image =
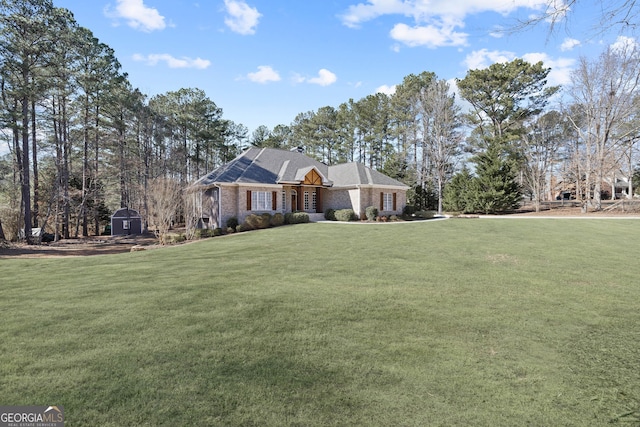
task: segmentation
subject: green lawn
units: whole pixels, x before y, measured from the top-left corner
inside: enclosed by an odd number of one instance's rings
[[[0,405],[64,405],[68,426],[328,426],[557,426],[640,425],[640,268],[638,262],[639,220],[454,219],[406,224],[306,224],[233,235],[161,250],[83,258],[27,260],[0,260]]]

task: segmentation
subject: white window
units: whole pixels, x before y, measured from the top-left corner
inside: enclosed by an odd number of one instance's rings
[[[251,210],[258,211],[272,210],[272,192],[258,191],[253,191],[252,194]]]
[[[128,220],[124,220],[122,221],[123,229],[125,230],[129,230],[130,228],[130,221]]]
[[[282,211],[285,212],[286,210],[286,192],[284,189],[282,192]]]
[[[309,193],[310,192],[306,191],[304,193],[304,211],[309,210],[309,201],[310,201],[309,197]]]
[[[312,210],[315,211],[317,210],[317,193],[315,190],[312,194]]]
[[[393,193],[384,193],[383,198],[383,211],[393,211]]]

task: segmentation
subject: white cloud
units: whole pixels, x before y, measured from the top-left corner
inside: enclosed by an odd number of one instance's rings
[[[559,2],[563,0],[513,0],[507,1],[485,0],[367,0],[364,2],[349,6],[345,12],[339,17],[344,25],[353,28],[358,28],[363,23],[385,15],[398,15],[410,18],[415,22],[413,26],[403,23],[396,23],[391,31],[391,37],[410,46],[427,46],[432,48],[440,46],[459,46],[466,45],[467,35],[457,30],[464,27],[465,18],[470,15],[486,12],[492,12],[507,15],[521,8],[531,9],[536,11],[547,10],[548,2]]]
[[[615,52],[622,54],[631,52],[634,50],[638,49],[638,41],[634,38],[629,37],[625,36],[619,36],[616,40],[611,46],[611,49]]]
[[[490,32],[489,35],[494,38],[500,39],[500,38],[504,37],[505,33],[505,29],[501,26],[495,26],[493,31]]]
[[[329,86],[337,81],[337,76],[329,70],[325,69],[320,69],[317,77],[306,79],[307,82],[311,84],[316,84],[322,86]]]
[[[361,3],[356,5],[349,6],[348,11],[340,16],[344,25],[354,28],[359,27],[361,23],[371,20],[383,15],[390,14],[409,14],[411,10],[411,5],[407,4],[402,0],[370,0],[365,4]]]
[[[161,62],[165,62],[169,68],[186,68],[205,69],[212,65],[210,61],[199,58],[193,59],[188,57],[176,58],[169,54],[150,54],[146,56],[139,54],[134,54],[133,57],[134,61],[145,62],[150,66],[154,66]]]
[[[546,21],[552,24],[556,23],[563,20],[571,10],[570,6],[566,0],[547,0],[547,5],[544,11],[546,15]]]
[[[560,47],[561,52],[562,51],[569,51],[576,47],[577,46],[581,45],[581,42],[579,40],[571,38],[565,38],[563,42]]]
[[[315,84],[322,86],[329,86],[337,81],[337,76],[332,72],[326,69],[320,69],[317,77],[306,77],[298,73],[293,73],[291,78],[292,84],[298,84],[302,83]]]
[[[270,82],[276,82],[281,80],[279,73],[269,66],[258,66],[258,72],[249,73],[247,76],[250,81],[263,84]]]
[[[567,85],[571,83],[571,74],[575,65],[575,59],[567,58],[559,58],[555,59],[551,58],[545,53],[531,53],[523,55],[522,59],[530,63],[534,64],[540,61],[543,62],[544,67],[551,69],[547,78],[548,84],[553,86],[558,85]]]
[[[485,12],[495,12],[506,16],[520,8],[526,8],[534,10],[547,10],[550,1],[557,3],[563,2],[563,0],[513,0],[507,1],[485,0],[365,0],[367,2],[349,6],[346,12],[340,16],[344,25],[351,27],[356,27],[365,22],[384,15],[401,15],[413,18],[417,22],[427,22],[436,17],[451,17],[459,20],[469,15]]]
[[[430,48],[436,48],[440,46],[459,46],[467,44],[467,34],[454,31],[454,26],[440,27],[432,25],[410,27],[405,24],[401,23],[395,25],[390,34],[391,38],[395,40],[403,43],[411,47],[420,46],[426,46]]]
[[[306,78],[300,74],[298,73],[293,73],[291,78],[291,82],[294,84],[298,84],[303,83],[306,81]]]
[[[149,32],[156,30],[163,30],[166,26],[165,19],[155,8],[147,7],[142,0],[117,0],[115,11],[109,9],[105,9],[105,14],[109,17],[127,19],[127,24],[131,27],[142,31]]]
[[[470,53],[465,59],[463,63],[469,69],[484,69],[495,63],[503,63],[508,62],[514,59],[516,55],[512,52],[506,51],[490,51],[486,49],[481,49],[481,50]]]
[[[227,15],[224,21],[227,26],[233,31],[243,35],[248,35],[255,34],[259,19],[262,16],[257,9],[249,6],[246,2],[239,0],[224,0]]]
[[[395,94],[397,85],[394,85],[390,86],[386,85],[382,85],[376,89],[375,93],[382,93],[390,96],[391,95]]]

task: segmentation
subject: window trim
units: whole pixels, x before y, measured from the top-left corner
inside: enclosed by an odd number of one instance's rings
[[[380,211],[396,211],[397,197],[396,193],[390,193],[380,192]]]
[[[272,211],[274,204],[274,191],[247,191],[247,205],[248,211]]]

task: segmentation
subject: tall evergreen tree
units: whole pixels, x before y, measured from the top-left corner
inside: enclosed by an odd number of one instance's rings
[[[477,155],[474,161],[476,165],[476,176],[472,181],[467,198],[470,202],[473,211],[477,211],[489,214],[513,210],[519,206],[521,197],[521,188],[516,181],[515,168],[512,160],[508,160],[508,155],[501,151],[497,144],[491,144],[486,151]]]
[[[547,87],[546,78],[551,69],[544,68],[542,62],[530,64],[520,58],[508,63],[497,63],[484,70],[470,70],[464,79],[457,81],[461,96],[472,105],[473,110],[468,116],[470,122],[475,128],[475,137],[480,152],[474,159],[476,164],[477,186],[472,189],[478,193],[473,196],[477,210],[484,212],[496,212],[510,209],[516,206],[521,196],[520,185],[515,181],[522,157],[521,146],[517,142],[522,136],[525,129],[525,122],[544,111],[550,97],[558,91],[559,87]]]
[[[14,129],[20,129],[21,144],[18,163],[21,168],[21,179],[24,232],[27,243],[32,243],[32,221],[30,135],[34,110],[32,106],[43,97],[42,75],[48,66],[47,55],[54,50],[56,21],[57,15],[50,0],[0,0],[0,67],[4,78],[20,107],[19,121],[14,124]]]

